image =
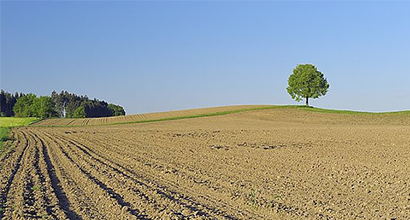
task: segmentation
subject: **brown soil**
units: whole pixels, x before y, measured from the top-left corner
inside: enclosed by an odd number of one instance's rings
[[[184,110],[164,112],[151,113],[143,114],[138,114],[122,116],[107,117],[97,118],[77,118],[53,119],[49,119],[40,121],[35,123],[34,126],[77,126],[100,125],[120,123],[138,122],[151,120],[155,120],[167,118],[182,117],[199,115],[204,114],[210,114],[228,111],[240,110],[257,108],[270,107],[267,105],[240,105],[236,106],[229,106],[217,107],[194,109]]]
[[[408,116],[402,115],[377,116],[336,114],[309,112],[296,109],[270,109],[221,116],[139,124],[91,127],[51,128],[34,127],[13,129],[15,140],[14,147],[0,158],[0,204],[4,207],[0,213],[0,219],[48,218],[53,219],[290,219],[410,219],[410,129]]]

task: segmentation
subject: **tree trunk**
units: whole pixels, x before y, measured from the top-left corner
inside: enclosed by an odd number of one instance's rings
[[[308,99],[310,98],[306,97],[306,107],[309,107],[309,103]]]

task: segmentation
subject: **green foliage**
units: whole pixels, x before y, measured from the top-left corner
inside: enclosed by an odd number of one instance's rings
[[[13,110],[15,114],[16,117],[36,117],[37,115],[33,106],[34,101],[37,97],[33,94],[29,94],[19,98],[14,106]]]
[[[84,106],[81,106],[77,108],[73,111],[72,117],[75,118],[84,118],[86,117],[86,113],[85,108]]]
[[[14,94],[1,90],[0,93],[0,116],[3,117],[7,117],[14,116],[13,108],[18,98],[24,96],[24,94],[22,93],[17,93],[17,92]]]
[[[58,94],[57,92],[53,91],[50,96],[44,96],[38,97],[33,94],[26,95],[22,93],[17,93],[13,94],[0,90],[0,117],[9,117],[13,116],[22,117],[38,117],[43,119],[45,118],[58,117],[62,118],[85,117],[105,117],[121,115],[125,115],[125,112],[122,106],[107,103],[107,102],[96,99],[90,99],[85,95],[78,95],[64,91]],[[82,105],[86,114],[84,116],[83,112],[77,112],[74,116],[74,111]]]
[[[70,93],[66,91],[62,91],[59,95],[57,92],[53,91],[51,95],[52,99],[55,103],[56,110],[59,118],[73,118],[83,116],[83,114],[78,112],[74,116],[74,111],[81,106],[83,106],[85,113],[85,117],[105,117],[114,116],[114,114],[120,115],[126,113],[121,106],[117,106],[114,111],[109,108],[109,104],[107,102],[96,99],[90,99],[85,95],[78,95]]]
[[[15,116],[20,117],[33,117],[46,118],[55,117],[57,114],[55,110],[55,104],[51,97],[46,96],[36,97],[37,96],[33,94],[29,94],[19,98],[14,106],[14,110]]]
[[[118,105],[112,104],[108,104],[108,109],[110,109],[112,113],[113,116],[118,116],[125,115],[125,111],[123,107]]]
[[[36,117],[45,118],[57,117],[57,113],[55,109],[55,104],[51,98],[51,97],[46,96],[42,96],[40,97],[35,99],[33,105],[34,110],[36,113],[37,114]]]
[[[324,76],[314,65],[310,64],[301,64],[296,67],[293,71],[288,80],[288,85],[287,90],[292,98],[299,102],[302,98],[306,98],[306,106],[308,106],[308,102],[309,98],[315,99],[326,94],[330,86],[329,85],[326,78]]]

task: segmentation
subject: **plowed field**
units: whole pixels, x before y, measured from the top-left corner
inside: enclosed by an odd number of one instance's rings
[[[211,115],[224,114],[234,112],[238,112],[250,110],[254,109],[273,108],[276,106],[262,105],[240,105],[238,106],[229,106],[217,107],[194,109],[174,111],[142,114],[137,114],[131,115],[110,117],[96,118],[76,118],[54,119],[50,119],[37,122],[34,126],[77,126],[100,125],[110,125],[115,124],[134,123],[154,121],[159,121],[165,119],[177,119],[187,117],[199,117],[207,115]]]
[[[270,109],[219,116],[125,125],[70,127],[25,127],[13,129],[14,141],[11,148],[0,157],[0,219],[28,219],[32,218],[55,219],[410,219],[410,120],[407,114],[375,115],[319,113],[296,109]]]

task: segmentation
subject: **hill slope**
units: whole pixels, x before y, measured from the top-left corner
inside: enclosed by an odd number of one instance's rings
[[[98,118],[90,118],[68,119],[49,119],[41,121],[35,124],[35,126],[77,126],[96,125],[119,124],[136,123],[156,121],[167,120],[171,120],[185,118],[189,118],[209,116],[227,114],[244,111],[259,109],[271,108],[276,106],[262,105],[243,105],[239,106],[228,106],[218,107],[204,108],[184,110],[152,113],[121,116]]]
[[[128,124],[152,122],[205,117],[226,115],[242,113],[249,116],[254,116],[268,120],[285,121],[290,122],[295,121],[311,123],[317,122],[326,122],[332,124],[338,123],[347,124],[389,124],[410,125],[410,111],[377,113],[362,112],[343,110],[338,110],[315,108],[309,108],[302,106],[288,106],[266,105],[240,105],[238,106],[229,106],[205,108],[153,113],[129,115],[125,116],[107,117],[100,118],[50,119],[45,120],[34,123],[33,126],[50,127],[67,127],[88,126],[109,125]]]

